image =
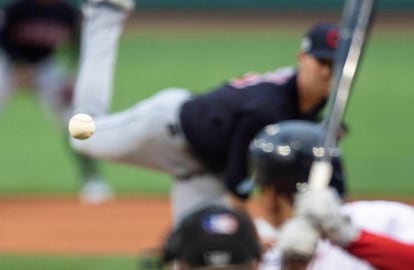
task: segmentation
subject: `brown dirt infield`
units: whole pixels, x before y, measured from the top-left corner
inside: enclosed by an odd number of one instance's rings
[[[165,197],[136,197],[121,197],[109,202],[97,205],[82,204],[77,198],[53,197],[7,198],[0,199],[0,252],[9,253],[41,254],[104,255],[135,255],[141,251],[158,247],[169,229],[171,220],[170,215],[169,200]],[[257,201],[253,201],[250,205],[250,211],[255,215],[260,215]],[[408,203],[414,203],[412,200],[404,200]]]
[[[91,205],[80,202],[77,198],[53,197],[5,198],[0,199],[0,252],[11,253],[30,253],[92,255],[116,254],[125,255],[133,255],[140,251],[153,248],[159,246],[169,229],[171,220],[170,216],[169,199],[164,197],[149,197],[120,198],[98,205]]]
[[[105,203],[97,205],[85,204],[74,198],[45,197],[47,198],[9,198],[0,200],[0,252],[15,253],[79,254],[113,254],[132,255],[143,249],[152,248],[158,245],[169,228],[170,218],[168,202],[168,198],[121,198]]]

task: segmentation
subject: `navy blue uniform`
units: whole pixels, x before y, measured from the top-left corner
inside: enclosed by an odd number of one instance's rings
[[[35,63],[45,59],[53,54],[56,48],[60,45],[66,42],[71,42],[78,43],[79,37],[80,21],[81,15],[78,9],[63,1],[20,0],[12,2],[3,9],[3,20],[0,32],[0,44],[2,48],[13,61],[20,61],[30,63]]]
[[[251,74],[239,79],[234,80],[209,93],[198,96],[183,104],[181,111],[180,118],[182,129],[191,145],[196,156],[203,161],[208,170],[220,175],[224,174],[227,188],[240,198],[246,198],[251,188],[246,180],[248,173],[246,157],[249,143],[259,130],[269,124],[285,120],[300,119],[315,121],[319,120],[318,115],[325,104],[325,100],[306,113],[301,113],[298,108],[298,91],[296,81],[296,73],[294,69],[289,68],[266,74]]]

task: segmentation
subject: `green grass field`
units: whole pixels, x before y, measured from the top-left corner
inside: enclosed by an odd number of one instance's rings
[[[414,87],[412,47],[414,36],[403,32],[376,29],[369,42],[346,115],[350,128],[350,133],[342,142],[349,181],[350,194],[356,196],[412,196],[414,192],[413,170],[414,162],[414,129],[411,118],[414,114]],[[186,87],[195,92],[203,92],[216,86],[228,78],[242,74],[247,71],[266,71],[281,66],[294,64],[294,58],[303,29],[287,29],[283,31],[235,31],[231,34],[224,32],[193,33],[187,32],[139,32],[126,34],[121,43],[115,83],[116,88],[113,107],[114,112],[125,108],[165,87],[176,86]],[[36,100],[30,97],[30,92],[22,92],[5,108],[0,124],[0,166],[1,170],[0,197],[12,194],[76,194],[80,184],[74,161],[69,158],[60,134],[46,117]],[[34,270],[39,269],[136,269],[134,258],[85,258],[25,257],[2,255],[0,259],[0,269]],[[166,193],[169,187],[168,177],[144,170],[115,164],[103,163],[103,168],[108,180],[119,194],[156,193]]]
[[[413,86],[411,45],[414,37],[403,33],[377,30],[373,34],[366,51],[346,115],[350,128],[349,136],[342,141],[347,168],[351,194],[410,195],[414,190],[413,174],[411,168],[414,163],[414,143],[412,139],[414,132],[409,121],[414,112],[411,102],[414,96]],[[293,64],[301,31],[287,31],[235,32],[230,36],[223,32],[203,34],[180,32],[174,34],[137,32],[126,35],[121,43],[115,83],[116,88],[113,107],[114,112],[125,108],[165,87],[180,86],[200,93],[216,86],[228,78],[242,74],[247,71],[266,71],[280,66]],[[76,193],[79,183],[74,161],[68,157],[63,138],[47,118],[36,100],[27,91],[21,93],[7,105],[3,113],[0,126],[0,163],[1,171],[0,192],[4,195],[12,193]],[[105,163],[104,170],[110,182],[119,193],[164,192],[168,189],[168,177],[140,169]]]
[[[83,270],[116,270],[120,269],[127,270],[137,270],[137,259],[128,257],[70,257],[35,256],[37,255],[28,256],[6,255],[0,255],[0,268],[10,270],[43,270],[47,269],[54,270],[72,270],[76,269]]]

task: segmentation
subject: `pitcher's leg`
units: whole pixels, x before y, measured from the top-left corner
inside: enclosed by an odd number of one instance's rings
[[[13,67],[5,55],[0,52],[0,113],[1,113],[5,105],[8,101],[12,93],[13,89],[11,78],[12,78],[12,69]]]
[[[106,5],[110,7],[126,11],[127,12],[128,12],[134,9],[135,5],[135,4],[134,0],[87,0],[88,3],[97,5],[99,4]]]
[[[75,86],[74,107],[74,113],[86,113],[95,116],[105,114],[109,110],[112,96],[113,78],[114,69],[116,62],[119,38],[122,32],[123,25],[124,21],[128,14],[125,10],[114,8],[103,3],[111,1],[92,1],[97,3],[86,3],[84,9],[84,20],[82,28],[80,66],[77,80]]]
[[[181,136],[173,136],[169,133],[168,124],[172,123],[177,121],[179,109],[182,103],[189,99],[190,95],[188,91],[183,89],[167,89],[155,95],[138,103],[134,106],[118,113],[101,116],[95,118],[95,134],[86,140],[81,140],[71,139],[72,146],[77,150],[96,158],[148,168],[167,173],[173,175],[177,174],[176,170],[178,167],[180,174],[187,174],[194,170],[198,170],[199,164],[194,158],[190,157],[186,150],[187,143]]]
[[[105,180],[101,172],[99,161],[76,151],[70,147],[68,138],[67,129],[68,120],[72,114],[72,109],[73,81],[72,74],[58,63],[50,59],[37,65],[35,71],[35,85],[42,102],[45,108],[46,114],[55,121],[56,125],[60,128],[64,137],[64,143],[69,153],[74,160],[80,176],[80,197],[84,202],[91,203],[100,203],[108,200],[113,197],[112,190]]]
[[[183,218],[193,211],[197,210],[201,207],[214,204],[223,205],[230,207],[230,203],[227,198],[227,194],[226,189],[222,180],[213,175],[207,174],[202,175],[197,175],[189,179],[182,180],[180,179],[175,179],[172,184],[171,194],[172,218],[175,227],[180,221]]]

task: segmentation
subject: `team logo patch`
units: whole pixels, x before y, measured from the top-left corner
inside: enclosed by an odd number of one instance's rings
[[[328,32],[326,36],[326,41],[327,45],[331,48],[337,48],[338,40],[338,31],[336,30],[332,30]]]
[[[228,214],[211,214],[213,215],[206,216],[203,220],[202,224],[205,231],[209,233],[216,234],[228,234],[226,235],[234,234],[237,230],[239,226],[237,219],[232,215]]]

